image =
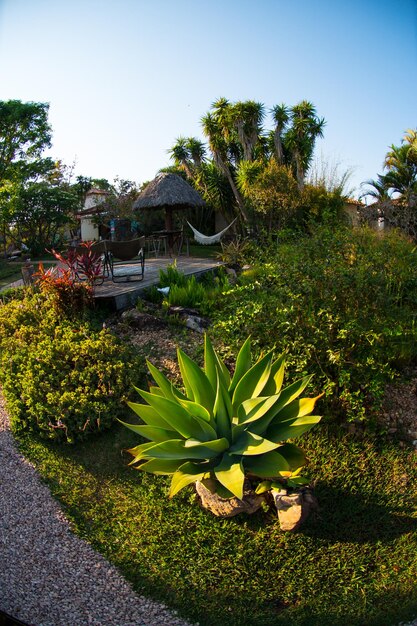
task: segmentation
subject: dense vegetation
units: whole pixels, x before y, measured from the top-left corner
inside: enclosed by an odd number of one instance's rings
[[[210,334],[228,365],[249,333],[257,356],[273,349],[276,356],[287,350],[288,383],[315,372],[306,394],[326,392],[317,409],[326,416],[301,442],[320,507],[294,535],[280,532],[275,509],[265,507],[252,516],[221,520],[200,508],[193,487],[185,486],[173,501],[168,499],[169,479],[133,471],[124,450],[137,444],[139,438],[115,422],[116,417],[134,421],[125,401],[131,385],[143,377],[145,348],[139,345],[135,354],[102,325],[103,320],[84,309],[92,300],[69,274],[58,282],[44,276],[43,293],[11,294],[0,303],[0,376],[16,436],[23,453],[36,465],[78,532],[120,568],[138,591],[162,600],[202,625],[261,626],[391,626],[416,615],[417,530],[414,487],[417,477],[416,452],[374,427],[387,382],[403,374],[405,367],[416,365],[417,255],[414,245],[393,231],[382,237],[371,231],[346,229],[339,224],[344,195],[341,184],[331,188],[323,181],[309,186],[306,177],[316,141],[325,127],[312,104],[304,101],[290,108],[280,104],[272,110],[273,129],[264,129],[265,107],[253,101],[232,103],[221,97],[202,120],[208,148],[194,138],[180,138],[171,151],[174,167],[203,194],[209,206],[201,220],[215,208],[229,220],[239,215],[241,233],[252,233],[250,241],[234,241],[222,249],[223,260],[238,268],[250,264],[230,287],[221,274],[213,286],[179,278],[164,303],[197,306],[213,319]],[[71,220],[93,180],[81,176],[71,185],[69,169],[41,156],[52,140],[45,104],[0,101],[0,146],[8,148],[0,159],[0,222],[4,244],[26,241],[34,251],[54,241]],[[373,185],[378,203],[371,217],[401,217],[391,222],[415,237],[415,135],[411,130],[403,146],[389,151],[388,173]],[[106,205],[110,215],[126,215],[136,190],[128,180],[110,190],[107,180],[93,183],[111,192]],[[362,422],[364,429],[351,436],[340,426],[349,421]],[[160,279],[172,285],[173,270]],[[184,329],[170,328],[175,340]],[[153,290],[155,302],[164,298]],[[202,357],[197,346],[193,358]]]
[[[138,591],[163,600],[200,625],[284,626],[391,626],[416,615],[415,574],[417,563],[417,532],[413,486],[417,478],[416,456],[412,449],[377,433],[347,435],[334,420],[317,426],[300,441],[308,460],[308,468],[320,506],[295,535],[281,532],[273,509],[262,510],[251,516],[222,520],[199,508],[192,486],[185,487],[173,500],[167,500],[170,479],[134,471],[128,464],[130,458],[120,451],[138,444],[138,436],[115,424],[106,432],[70,447],[36,437],[33,433],[19,432],[18,439],[23,453],[35,463],[75,526],[76,531],[119,567]],[[274,347],[277,354],[288,348],[289,382],[315,368],[316,375],[306,394],[325,388],[327,400],[320,400],[318,409],[333,417],[365,420],[378,405],[385,381],[396,375],[404,365],[413,364],[417,291],[415,249],[394,232],[383,239],[370,232],[320,229],[310,236],[259,246],[250,270],[244,271],[233,288],[224,289],[210,310],[217,311],[213,333],[225,357],[234,352],[248,331],[258,352]],[[32,384],[22,378],[38,375],[50,385],[67,386],[58,372],[66,362],[61,351],[54,360],[44,343],[46,335],[58,337],[57,350],[64,345],[76,364],[75,354],[68,345],[68,332],[85,333],[85,322],[50,324],[48,319],[55,314],[33,298],[22,305],[18,303],[1,307],[2,351],[11,337],[19,363],[22,349],[31,366],[22,369],[22,377],[7,374],[7,357],[3,357],[2,378],[13,397]],[[104,406],[102,416],[111,419],[120,411],[126,421],[135,418],[116,397],[113,404]],[[88,338],[91,371],[101,369],[91,320]],[[36,336],[41,349],[34,358],[35,341],[24,348],[19,339]],[[171,327],[174,338],[184,334],[180,327]],[[26,412],[26,419],[37,419],[37,412]],[[140,346],[137,356],[143,362]]]
[[[224,293],[216,305],[214,331],[227,349],[235,349],[249,333],[260,351],[275,347],[278,353],[288,348],[288,365],[292,374],[299,377],[313,371],[315,375],[314,385],[317,391],[326,390],[327,413],[351,420],[370,420],[380,404],[386,382],[395,377],[400,368],[412,363],[416,353],[417,331],[414,323],[417,304],[417,255],[415,247],[395,231],[383,237],[370,230],[345,228],[329,229],[321,226],[310,236],[300,236],[276,245],[257,246],[252,256],[253,266],[242,274],[236,287]]]

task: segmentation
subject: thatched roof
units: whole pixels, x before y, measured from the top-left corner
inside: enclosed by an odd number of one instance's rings
[[[205,203],[197,191],[181,177],[172,173],[160,173],[146,187],[140,194],[133,205],[133,209],[156,209],[166,207],[181,209],[192,207],[205,206]]]

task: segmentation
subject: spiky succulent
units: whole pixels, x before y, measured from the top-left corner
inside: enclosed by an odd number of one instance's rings
[[[145,424],[141,425],[123,424],[149,441],[128,450],[134,457],[131,463],[138,469],[157,474],[173,474],[169,496],[175,495],[182,488],[196,481],[210,478],[220,496],[242,498],[245,478],[250,477],[262,482],[259,489],[264,490],[276,480],[296,476],[305,462],[304,454],[296,445],[284,442],[306,432],[320,421],[321,417],[311,415],[317,398],[299,398],[312,377],[308,375],[283,389],[285,354],[274,360],[271,351],[252,365],[250,338],[247,339],[239,351],[233,377],[216,353],[206,334],[204,349],[204,368],[200,367],[178,348],[178,361],[183,381],[184,393],[174,386],[165,375],[148,361],[148,368],[157,386],[151,386],[149,392],[137,389],[146,404],[129,402],[130,406]]]

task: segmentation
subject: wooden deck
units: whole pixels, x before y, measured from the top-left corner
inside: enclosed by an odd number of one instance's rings
[[[164,257],[157,258],[146,258],[145,265],[144,279],[141,281],[124,282],[114,283],[111,279],[106,279],[102,285],[96,287],[95,292],[95,299],[98,304],[104,304],[108,306],[113,310],[121,310],[135,305],[142,292],[147,288],[159,282],[159,269],[165,269],[174,262],[174,258]],[[190,257],[179,257],[176,259],[177,269],[187,275],[198,275],[212,270],[222,265],[222,263],[213,259]]]

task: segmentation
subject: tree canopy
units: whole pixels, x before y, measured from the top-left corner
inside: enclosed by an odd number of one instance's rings
[[[382,217],[387,225],[399,228],[417,241],[417,129],[407,129],[399,146],[391,145],[384,158],[384,174],[378,174],[377,179],[367,181],[362,184],[366,187],[361,197],[369,197],[375,201],[363,210],[363,218],[367,220],[375,220]]]
[[[269,185],[279,179],[281,185],[279,191],[271,187],[268,214],[270,219],[272,212],[285,208],[282,201],[285,195],[290,206],[294,199],[282,192],[283,188],[290,189],[296,188],[300,195],[304,189],[306,176],[312,160],[316,140],[323,135],[325,120],[319,117],[313,104],[305,100],[293,106],[277,105],[267,112],[264,104],[252,100],[231,102],[225,98],[220,98],[213,102],[211,108],[201,119],[202,131],[207,140],[207,146],[195,137],[179,137],[176,142],[168,151],[175,167],[184,172],[187,177],[199,190],[210,204],[228,219],[237,214],[245,225],[253,224],[255,217],[259,220],[260,214],[265,214],[265,203]],[[255,182],[258,181],[258,192],[253,194]],[[271,128],[266,126],[268,115]],[[276,167],[283,168],[278,175]]]

